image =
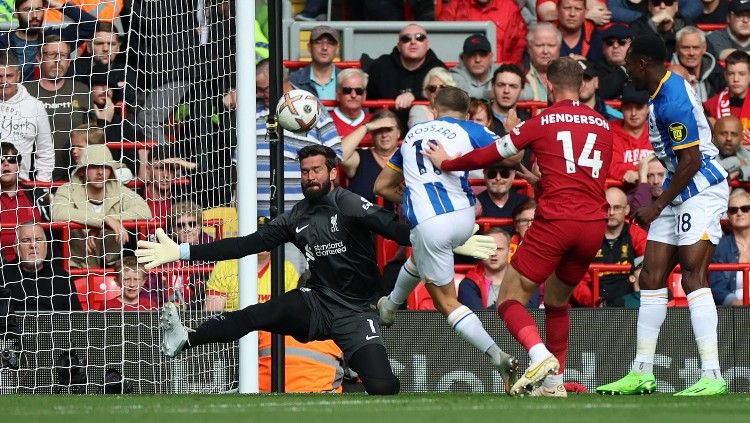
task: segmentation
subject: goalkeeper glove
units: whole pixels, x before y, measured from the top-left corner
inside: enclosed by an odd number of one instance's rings
[[[479,230],[479,226],[476,223],[472,232],[472,236],[462,245],[453,249],[454,253],[469,256],[480,259],[487,259],[496,252],[497,245],[493,237],[481,235],[473,235]]]
[[[155,230],[158,242],[138,241],[138,248],[135,252],[138,262],[144,264],[144,268],[148,270],[158,266],[176,261],[180,259],[180,250],[178,244],[173,241],[170,237],[166,235],[163,229],[159,228]]]

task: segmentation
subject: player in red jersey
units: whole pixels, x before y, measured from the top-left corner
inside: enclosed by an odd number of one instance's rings
[[[535,220],[511,261],[511,266],[501,285],[498,312],[509,331],[529,352],[530,366],[510,390],[511,395],[521,394],[531,385],[531,396],[566,396],[562,378],[569,336],[568,300],[574,288],[586,272],[600,245],[606,229],[607,207],[604,186],[612,153],[612,136],[606,119],[590,108],[578,102],[578,94],[583,72],[578,63],[570,58],[560,58],[551,62],[548,69],[549,95],[556,102],[539,115],[520,124],[493,145],[476,150],[452,160],[438,143],[424,153],[442,170],[453,171],[483,168],[526,147],[531,148],[537,158],[541,176]],[[545,306],[546,346],[541,339],[537,326],[525,306],[540,284],[545,283]]]

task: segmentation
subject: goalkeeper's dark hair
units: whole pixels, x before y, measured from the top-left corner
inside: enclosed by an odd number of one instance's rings
[[[300,162],[304,159],[309,157],[316,156],[320,155],[325,157],[325,163],[327,168],[329,172],[336,167],[337,163],[337,159],[335,151],[329,147],[323,145],[319,145],[311,145],[304,147],[298,151],[298,159]]]

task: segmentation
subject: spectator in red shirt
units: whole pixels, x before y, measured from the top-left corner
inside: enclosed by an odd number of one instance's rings
[[[368,83],[368,75],[360,69],[352,68],[342,70],[338,73],[336,87],[336,99],[338,104],[333,110],[331,117],[336,127],[337,132],[342,139],[344,138],[360,126],[369,122],[371,117],[370,113],[363,110],[363,102],[366,100],[367,94],[366,88]],[[362,141],[366,144],[370,144],[371,136],[367,133]]]
[[[610,122],[610,126],[613,132],[613,154],[608,177],[630,184],[639,182],[639,165],[641,160],[653,152],[653,148],[650,142],[647,121],[649,111],[648,106],[648,93],[644,91],[638,91],[630,85],[626,85],[623,91],[621,111],[624,119]]]
[[[5,262],[13,261],[16,257],[16,251],[14,247],[16,236],[14,227],[23,222],[42,222],[41,210],[45,211],[45,216],[47,221],[47,195],[40,189],[27,189],[19,185],[19,168],[22,157],[14,145],[8,142],[1,142],[0,147],[2,154],[1,159],[0,190],[0,223],[4,226],[0,231],[0,244]]]
[[[132,256],[127,256],[115,264],[115,268],[117,275],[115,280],[122,290],[121,296],[109,299],[102,304],[101,310],[106,311],[122,310],[123,311],[149,311],[157,308],[157,305],[151,299],[142,289],[147,277],[147,273],[143,266],[138,263],[136,257]]]
[[[496,26],[496,49],[498,62],[522,64],[523,55],[526,44],[527,27],[515,0],[451,0],[443,8],[438,18],[441,21],[492,21]]]
[[[735,50],[726,57],[724,76],[727,84],[726,88],[714,96],[705,101],[703,105],[712,122],[724,116],[734,116],[740,119],[745,130],[750,129],[750,102],[747,95],[750,84],[750,55],[742,50]]]
[[[197,164],[183,159],[174,151],[174,147],[167,145],[152,149],[149,153],[149,157],[150,166],[145,186],[138,192],[146,201],[153,217],[165,219],[170,216],[172,207],[172,201],[175,196],[173,188],[175,179],[181,177],[183,171],[192,170],[196,169]]]

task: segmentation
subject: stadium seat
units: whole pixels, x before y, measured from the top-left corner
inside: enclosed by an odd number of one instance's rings
[[[115,276],[88,275],[88,276],[76,279],[74,282],[78,297],[80,303],[83,311],[93,310],[97,310],[101,309],[103,303],[107,300],[118,297],[122,291],[115,281]]]
[[[238,236],[238,220],[237,209],[233,207],[216,207],[204,210],[203,211],[203,219],[206,220],[221,219],[222,221],[221,234],[223,238],[234,237]],[[204,226],[203,230],[210,236],[216,237],[217,233],[216,227],[210,226]]]
[[[669,290],[671,293],[672,299],[668,303],[668,307],[684,307],[688,306],[686,295],[684,291],[681,283],[682,275],[681,273],[673,272],[670,276],[667,283]]]

